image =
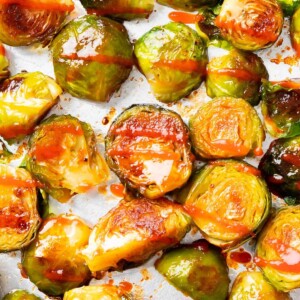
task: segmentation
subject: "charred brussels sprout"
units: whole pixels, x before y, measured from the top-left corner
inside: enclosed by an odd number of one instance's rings
[[[36,185],[29,173],[25,170],[20,168],[16,168],[0,164],[0,252],[5,251],[17,250],[28,245],[32,241],[40,223],[40,219],[37,208],[37,202]]]
[[[156,269],[173,285],[185,294],[196,300],[223,300],[227,299],[227,296],[229,284],[228,269],[224,258],[222,255],[220,250],[207,243],[205,240],[201,240],[189,245],[183,245],[164,254],[156,263]]]
[[[98,223],[93,229],[89,239],[89,243],[82,253],[91,271],[103,271],[112,268],[123,268],[124,262],[135,263],[140,263],[147,259],[152,255],[158,251],[175,245],[184,237],[190,226],[191,220],[181,206],[163,198],[156,200],[143,199],[134,199],[131,201],[121,201],[117,207],[113,209],[100,219]]]
[[[207,240],[214,245],[224,248],[231,248],[243,243],[261,229],[269,214],[271,206],[271,196],[258,170],[247,163],[230,160],[221,160],[212,162],[204,167],[192,177],[190,181],[177,196],[177,201],[184,203],[186,209]]]
[[[57,81],[65,90],[75,97],[86,98],[91,100],[104,102],[109,100],[111,96],[121,85],[127,78],[132,68],[133,63],[132,54],[133,50],[126,29],[122,24],[106,18],[88,15],[76,19],[67,24],[56,37],[53,41],[51,46],[53,57],[54,70]]]
[[[40,43],[47,44],[59,30],[63,24],[66,17],[74,8],[73,0],[58,0],[60,1],[48,0],[39,1],[33,0],[15,0],[13,1],[1,1],[0,8],[0,41],[11,46],[24,46],[39,42]]]
[[[122,182],[130,188],[137,190],[143,195],[151,199],[158,198],[166,193],[182,186],[188,179],[192,170],[192,158],[190,149],[189,134],[188,129],[178,114],[169,110],[156,106],[148,105],[137,105],[131,107],[123,112],[115,121],[110,128],[105,140],[106,150],[106,156],[109,167],[117,174]]]
[[[172,22],[166,25],[153,28],[143,36],[136,42],[134,51],[137,58],[139,68],[146,77],[151,86],[153,93],[158,100],[164,102],[170,102],[179,100],[187,95],[193,90],[199,87],[204,76],[207,62],[207,51],[205,43],[197,33],[185,24]]]
[[[8,69],[9,63],[9,62],[5,54],[5,52],[6,52],[4,47],[0,42],[0,82],[8,77],[9,77],[10,73]]]
[[[294,11],[300,6],[300,1],[298,0],[277,0],[282,9],[285,16],[289,16],[293,15]]]
[[[115,17],[121,19],[130,20],[138,18],[145,18],[149,16],[152,12],[154,7],[154,0],[80,0],[82,4],[87,10],[88,13],[94,13],[98,15],[108,16]]]
[[[252,53],[232,48],[224,55],[213,58],[207,66],[206,88],[208,96],[212,98],[217,97],[226,96],[245,99],[247,101],[252,105],[256,105],[259,101],[261,82],[261,78],[268,79],[268,73],[261,58]]]
[[[57,296],[61,295],[68,290],[78,287],[88,282],[90,278],[90,272],[79,252],[81,248],[87,244],[90,232],[90,228],[81,220],[78,217],[70,215],[59,215],[61,216],[50,217],[45,220],[34,242],[22,252],[22,266],[24,271],[32,282],[37,286],[40,291],[52,296]]]
[[[243,157],[250,153],[257,155],[262,155],[262,143],[265,137],[263,128],[259,117],[254,109],[245,100],[226,97],[221,98],[216,98],[201,107],[195,115],[190,120],[191,141],[196,153],[202,157],[207,159],[218,158]]]
[[[222,36],[233,44],[236,48],[253,51],[265,48],[271,46],[277,39],[281,32],[283,24],[283,14],[279,4],[276,0],[254,0],[256,1],[248,0],[224,0],[220,13],[216,19],[216,25],[220,28]]]
[[[292,300],[288,294],[278,291],[266,280],[261,272],[250,272],[246,271],[239,274],[238,275],[235,280],[230,294],[229,300],[244,300],[248,299],[255,300]]]
[[[262,231],[257,242],[255,262],[262,270],[265,276],[268,280],[276,289],[287,292],[293,289],[300,287],[300,235],[299,231],[300,217],[300,206],[293,206],[291,207],[286,207],[277,212],[276,216],[268,222]]]
[[[157,1],[159,4],[171,7],[175,9],[183,10],[188,11],[194,11],[204,6],[214,6],[220,1],[218,0],[157,0]]]
[[[53,115],[41,123],[29,140],[29,145],[30,149],[27,155],[26,162],[26,167],[44,186],[45,191],[49,193],[54,198],[62,202],[67,201],[73,195],[77,193],[83,193],[92,187],[104,181],[108,178],[108,168],[104,160],[98,152],[96,148],[96,140],[95,135],[90,125],[80,121],[76,118],[69,115],[63,115],[59,116]]]
[[[295,12],[292,17],[291,20],[290,30],[291,36],[292,45],[295,50],[298,57],[300,57],[300,6]]]
[[[35,72],[33,73],[20,73],[4,81],[0,87],[0,135],[6,139],[12,139],[19,138],[31,133],[38,122],[57,102],[57,98],[62,92],[61,88],[56,83],[53,79],[39,72]]]
[[[275,194],[279,194],[279,196],[289,198],[286,200],[291,201],[291,198],[296,198],[293,200],[299,199],[300,193],[300,135],[292,138],[284,138],[278,139],[272,142],[267,152],[262,159],[259,165],[259,167],[270,188]]]
[[[26,292],[28,291],[22,290],[15,290],[11,292],[3,297],[2,300],[40,300],[42,299],[38,297],[33,294]]]
[[[86,299],[91,300],[98,300],[102,299],[113,300],[132,300],[136,298],[131,297],[131,295],[120,286],[120,287],[115,286],[108,284],[102,284],[104,285],[92,286],[86,286],[79,288],[74,289],[69,291],[64,294],[63,300],[82,300]]]
[[[268,131],[272,136],[277,137],[290,137],[300,135],[300,84],[292,81],[272,82],[265,81],[263,86],[263,90],[262,113],[264,118],[264,122]]]

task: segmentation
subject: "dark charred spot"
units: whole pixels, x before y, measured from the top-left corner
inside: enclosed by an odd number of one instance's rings
[[[0,92],[6,92],[13,91],[17,89],[19,89],[22,84],[24,80],[24,78],[20,77],[14,77],[12,80],[8,79],[3,82],[0,86]]]

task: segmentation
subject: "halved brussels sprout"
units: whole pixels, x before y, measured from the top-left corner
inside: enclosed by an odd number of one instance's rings
[[[121,19],[130,20],[138,18],[146,18],[152,13],[154,6],[154,0],[79,0],[82,4],[87,10],[88,13],[96,13],[97,15],[101,15],[106,16],[106,15],[114,17]]]
[[[40,300],[42,299],[38,297],[33,294],[30,293],[24,290],[14,290],[7,294],[1,299],[4,300]]]
[[[40,224],[40,219],[37,208],[37,203],[36,184],[29,173],[24,169],[11,167],[7,165],[0,164],[0,252],[16,250],[26,246],[31,242]]]
[[[300,1],[298,0],[277,0],[282,9],[285,16],[292,16],[295,11],[300,5]]]
[[[181,23],[172,22],[163,26],[154,27],[136,42],[134,51],[137,58],[139,68],[145,76],[150,84],[155,97],[160,101],[165,102],[177,101],[186,96],[193,90],[199,87],[205,74],[207,61],[207,49],[205,43],[199,35],[192,29],[186,25]]]
[[[8,69],[9,63],[9,62],[5,54],[6,52],[4,47],[0,42],[0,81],[1,81],[9,77],[10,73]]]
[[[53,79],[39,72],[34,72],[32,73],[21,73],[7,79],[0,85],[0,135],[6,139],[12,139],[24,137],[24,135],[31,134],[35,126],[39,121],[57,102],[58,97],[62,92],[61,88],[56,83]]]
[[[159,4],[171,7],[175,9],[183,10],[188,11],[194,11],[199,9],[204,6],[214,6],[220,1],[218,0],[157,0],[157,1]]]
[[[63,24],[68,14],[75,8],[72,0],[60,0],[56,1],[52,0],[39,0],[41,1],[33,0],[2,0],[0,6],[0,41],[11,46],[24,46],[39,42],[40,43],[47,44],[59,30]]]
[[[109,175],[109,170],[103,158],[98,152],[96,148],[96,140],[95,135],[90,125],[81,121],[76,118],[69,115],[53,115],[42,122],[37,128],[29,140],[29,145],[30,149],[26,158],[26,167],[43,185],[44,190],[57,200],[63,202],[67,201],[73,195],[77,193],[83,193],[92,187],[99,184],[107,179]]]
[[[64,295],[63,300],[98,300],[102,299],[113,300],[132,300],[136,298],[132,297],[131,297],[129,293],[120,286],[115,286],[108,284],[102,284],[104,285],[90,286],[86,286],[79,288],[74,289],[67,291]]]
[[[274,218],[269,221],[262,231],[257,242],[255,262],[262,270],[265,276],[276,289],[287,292],[293,289],[300,287],[300,223],[300,206],[293,206],[289,207],[285,207],[278,211]]]
[[[245,271],[238,274],[234,282],[230,295],[229,300],[241,300],[245,299],[258,300],[292,300],[288,294],[281,292],[277,290],[266,280],[261,272],[253,272]]]
[[[196,300],[198,299],[205,300],[223,300],[227,299],[229,283],[228,269],[224,258],[219,249],[211,245],[204,240],[199,240],[190,245],[183,245],[167,252],[157,261],[155,265],[157,270],[173,285],[185,294]]]
[[[34,242],[22,252],[22,266],[24,271],[32,282],[37,286],[40,291],[52,296],[57,296],[61,295],[68,290],[72,289],[87,283],[90,279],[90,272],[79,252],[81,248],[87,245],[89,236],[91,231],[89,227],[78,217],[71,215],[61,215],[57,216],[51,216],[44,220],[41,228]]]
[[[262,100],[262,113],[264,118],[264,122],[268,131],[272,136],[277,137],[290,137],[300,135],[300,84],[296,82],[291,81],[273,82],[264,81],[263,87]]]
[[[261,228],[265,222],[269,214],[271,206],[271,196],[264,181],[260,176],[260,171],[246,163],[232,160],[220,160],[211,162],[196,173],[188,183],[177,196],[177,201],[184,203],[185,208],[201,231],[204,237],[211,243],[217,246],[227,249],[241,244],[256,234]]]
[[[65,90],[75,97],[86,98],[91,100],[104,102],[109,100],[112,94],[117,90],[130,74],[133,64],[132,54],[133,50],[125,27],[121,24],[107,18],[90,15],[85,15],[70,22],[65,26],[55,38],[51,45],[55,75],[58,82]]]
[[[164,109],[162,107],[150,105],[134,105],[123,112],[114,122],[111,126],[105,139],[106,151],[106,158],[109,166],[119,177],[122,182],[130,188],[137,190],[146,197],[152,199],[160,197],[166,193],[182,186],[188,179],[192,171],[192,156],[188,129],[178,114],[172,111]]]
[[[222,5],[221,11],[216,20],[216,25],[220,28],[222,36],[233,44],[236,48],[253,51],[265,48],[271,46],[276,41],[280,34],[283,26],[283,14],[280,6],[276,0],[225,0]]]
[[[117,207],[108,212],[105,216],[100,219],[98,223],[93,229],[89,239],[89,243],[82,253],[91,271],[103,271],[112,268],[123,268],[124,262],[137,263],[142,262],[158,251],[175,245],[183,238],[190,227],[191,219],[181,206],[163,198],[156,200],[152,200],[143,198],[130,201],[122,200]]]
[[[282,197],[287,197],[287,202],[299,202],[300,190],[300,135],[290,138],[283,138],[275,140],[271,143],[269,148],[263,157],[259,165],[259,168],[262,172],[262,174],[266,180],[269,187],[274,193]]]
[[[239,99],[226,97],[216,98],[201,107],[195,115],[190,120],[189,124],[192,144],[197,154],[206,159],[219,158],[243,157],[249,154],[262,155],[262,143],[265,137],[263,127],[259,117],[253,107],[243,99]]]
[[[215,57],[209,62],[207,66],[206,87],[207,95],[212,98],[217,97],[226,96],[245,99],[247,101],[252,105],[257,105],[260,99],[261,78],[268,79],[268,73],[263,63],[262,59],[255,54],[248,52],[236,49],[232,47],[225,55]]]
[[[290,31],[291,35],[291,39],[292,45],[295,50],[298,57],[300,57],[300,6],[294,13],[291,19]]]

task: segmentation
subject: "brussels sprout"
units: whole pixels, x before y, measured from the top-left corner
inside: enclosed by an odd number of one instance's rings
[[[134,199],[131,201],[121,201],[117,207],[108,212],[105,216],[100,219],[98,223],[93,229],[89,239],[89,243],[82,253],[91,271],[103,271],[112,268],[122,268],[124,262],[140,263],[147,259],[157,251],[176,245],[184,236],[190,227],[191,220],[180,205],[174,203],[164,198],[153,200],[143,198],[141,199]]]
[[[186,96],[193,90],[199,87],[205,74],[205,70],[207,62],[207,49],[204,40],[193,30],[185,24],[172,22],[166,25],[153,28],[143,36],[136,42],[134,51],[137,58],[139,68],[146,77],[156,98],[160,101],[165,102],[177,101]]]
[[[278,211],[274,218],[269,221],[260,234],[257,242],[255,262],[262,270],[265,276],[268,280],[276,289],[287,292],[293,289],[300,287],[300,235],[299,231],[300,217],[300,206],[288,206]]]
[[[254,300],[291,300],[290,296],[287,294],[276,290],[264,277],[261,272],[250,272],[246,271],[239,274],[238,275],[235,280],[230,294],[229,300],[245,300],[249,299]]]
[[[6,56],[5,55],[5,50],[4,46],[0,43],[0,82],[8,77],[9,77],[10,73],[8,69],[9,63],[9,62]]]
[[[201,107],[195,115],[190,120],[191,141],[195,150],[201,157],[209,159],[216,158],[243,157],[250,153],[257,155],[262,155],[262,143],[265,137],[263,127],[259,117],[254,109],[245,100],[227,97],[216,98]]]
[[[271,191],[280,196],[283,197],[295,198],[295,202],[299,202],[300,190],[300,135],[290,138],[283,138],[274,140],[260,162],[259,167]]]
[[[10,251],[19,249],[26,246],[31,242],[40,223],[40,219],[37,208],[37,202],[36,185],[29,173],[25,170],[20,168],[16,168],[0,164],[0,251]]]
[[[89,235],[91,230],[82,220],[75,216],[69,215],[61,215],[57,216],[52,216],[44,220],[41,228],[34,242],[22,252],[22,266],[24,271],[32,282],[37,286],[40,291],[52,296],[57,296],[61,295],[66,291],[77,287],[87,283],[90,279],[90,272],[79,252],[80,248],[84,247],[88,242]]]
[[[231,160],[220,160],[211,162],[196,173],[188,183],[177,196],[177,201],[184,203],[187,212],[192,216],[193,220],[207,240],[214,245],[227,249],[241,244],[258,232],[266,221],[271,207],[271,196],[258,170],[247,163]]]
[[[135,299],[129,295],[127,291],[123,290],[121,286],[117,287],[109,284],[102,284],[104,285],[90,286],[86,286],[79,288],[74,289],[69,291],[64,294],[63,300],[86,300],[84,299],[93,300],[98,300],[102,299],[113,300],[128,300]]]
[[[33,175],[37,179],[43,184],[44,190],[57,200],[63,202],[67,201],[73,195],[77,193],[83,193],[92,187],[104,181],[108,178],[109,172],[108,168],[104,160],[98,152],[96,148],[96,140],[95,135],[90,125],[80,121],[76,118],[69,115],[63,115],[59,116],[53,115],[41,123],[29,140],[29,145],[30,149],[26,158],[26,167]]]
[[[38,297],[33,294],[26,292],[28,291],[22,290],[13,290],[15,291],[11,291],[8,295],[7,293],[2,299],[3,300],[40,300],[42,299]]]
[[[261,58],[252,53],[232,48],[225,55],[213,58],[207,66],[206,88],[208,96],[212,98],[217,97],[226,96],[245,99],[247,101],[252,105],[257,105],[259,101],[261,82],[262,78],[268,79],[268,73]]]
[[[299,6],[300,4],[300,0],[277,0],[277,1],[281,7],[285,16],[292,16],[295,11]]]
[[[157,1],[159,4],[171,7],[175,9],[183,10],[188,11],[194,11],[204,6],[214,6],[220,1],[218,0],[157,0]]]
[[[271,46],[277,39],[281,32],[283,24],[283,14],[279,4],[276,0],[224,0],[220,13],[216,19],[216,25],[220,28],[222,36],[233,44],[236,48],[253,51],[265,48]]]
[[[95,0],[80,0],[81,4],[86,8],[88,13],[96,13],[97,15],[101,15],[106,16],[106,15],[114,17],[121,19],[130,20],[138,18],[145,18],[149,16],[152,12],[154,7],[154,0]]]
[[[58,83],[68,92],[75,97],[86,98],[91,100],[104,102],[109,100],[111,96],[129,76],[133,63],[132,55],[133,51],[126,29],[122,24],[106,18],[91,15],[87,15],[73,20],[65,26],[52,42],[51,48],[53,55],[54,72]]]
[[[134,105],[123,112],[114,122],[109,130],[105,140],[106,150],[106,156],[109,167],[117,174],[122,182],[129,187],[137,190],[146,197],[152,199],[160,197],[166,193],[182,186],[187,181],[191,174],[192,170],[192,155],[190,149],[189,134],[188,129],[178,114],[172,111],[164,109],[158,106],[148,105]]]
[[[56,83],[53,79],[39,72],[35,72],[31,73],[20,73],[4,81],[0,87],[0,135],[6,139],[12,139],[24,137],[24,135],[30,134],[37,123],[57,102],[57,98],[62,92],[61,88]]]
[[[204,240],[200,240],[190,245],[183,245],[164,254],[155,264],[157,270],[173,285],[185,294],[196,300],[225,300],[227,296],[229,284],[228,269],[224,258],[219,249],[209,244]]]
[[[26,46],[37,42],[46,45],[59,30],[63,24],[66,17],[74,8],[73,0],[58,0],[60,1],[48,0],[39,1],[33,0],[13,0],[15,1],[6,0],[1,2],[0,7],[0,41],[11,46]]]
[[[272,82],[264,81],[263,87],[262,100],[262,113],[264,118],[264,122],[268,131],[272,136],[277,137],[290,137],[300,135],[300,84],[292,81]]]
[[[292,17],[291,20],[290,31],[291,35],[291,39],[292,45],[295,50],[298,57],[300,57],[300,6],[295,12]]]

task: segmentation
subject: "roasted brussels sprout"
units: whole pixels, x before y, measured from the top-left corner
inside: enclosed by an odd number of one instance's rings
[[[278,291],[266,280],[261,272],[254,272],[244,271],[237,276],[234,282],[230,295],[229,300],[240,300],[244,299],[259,300],[291,300],[288,294]]]
[[[102,284],[104,285],[90,286],[86,286],[79,288],[74,289],[69,291],[64,294],[63,300],[82,300],[86,299],[91,300],[98,300],[102,299],[113,300],[128,300],[135,299],[131,297],[129,293],[120,286],[115,286],[108,284]]]
[[[8,295],[7,293],[2,299],[3,300],[40,300],[42,299],[38,297],[33,294],[30,293],[24,290],[13,290],[15,291],[11,291]]]
[[[111,96],[121,85],[128,77],[133,65],[133,61],[132,57],[133,51],[126,29],[122,24],[106,18],[91,15],[87,15],[71,21],[68,25],[63,28],[60,33],[56,36],[51,45],[55,75],[58,82],[65,90],[75,97],[86,98],[91,100],[104,102],[109,100]]]
[[[277,137],[290,137],[300,135],[300,84],[296,82],[291,81],[273,82],[264,81],[263,87],[262,100],[262,113],[264,118],[264,122],[268,131],[272,136]]]
[[[33,175],[37,179],[44,185],[44,190],[57,200],[63,202],[67,201],[73,195],[77,193],[83,193],[92,187],[104,181],[108,178],[109,172],[108,168],[103,158],[98,152],[96,148],[96,140],[95,135],[90,125],[80,121],[76,118],[69,115],[63,115],[59,116],[53,115],[40,124],[31,137],[29,141],[29,145],[30,149],[27,155],[26,162],[26,167]]]
[[[1,81],[9,77],[10,73],[8,69],[9,63],[9,62],[5,54],[6,52],[4,47],[0,42],[0,81]]]
[[[292,17],[291,20],[290,31],[291,35],[291,39],[292,45],[295,50],[298,57],[300,57],[300,6],[295,12]]]
[[[258,232],[266,221],[271,207],[271,196],[258,170],[247,163],[231,160],[220,160],[211,162],[195,174],[190,181],[177,196],[177,201],[183,203],[188,213],[192,216],[193,220],[207,240],[214,245],[227,249],[241,244]]]
[[[109,16],[115,17],[119,19],[131,20],[138,18],[145,18],[149,16],[152,12],[154,7],[154,0],[95,0],[80,0],[82,4],[87,10],[88,13],[94,13],[98,15]]]
[[[164,109],[158,106],[148,105],[134,105],[123,112],[115,121],[110,128],[105,140],[106,150],[106,156],[109,167],[117,174],[122,182],[130,188],[138,190],[144,196],[151,199],[158,198],[166,193],[182,186],[188,179],[192,170],[192,155],[191,155],[188,129],[178,114],[172,111]]]
[[[271,46],[277,39],[281,32],[283,24],[283,14],[279,4],[276,0],[254,0],[256,1],[248,0],[225,0],[222,5],[221,11],[216,20],[216,25],[220,28],[222,36],[233,44],[236,48],[253,51],[265,48]]]
[[[207,62],[207,49],[205,43],[199,35],[192,29],[186,25],[181,23],[172,22],[166,25],[153,28],[143,36],[136,42],[134,51],[137,58],[138,65],[141,71],[146,77],[151,86],[153,93],[158,100],[164,102],[170,102],[179,100],[187,95],[193,90],[199,87],[204,76]]]
[[[254,109],[245,100],[227,97],[216,98],[201,107],[195,115],[190,120],[189,124],[192,144],[197,154],[204,158],[211,159],[216,158],[243,157],[250,153],[257,155],[262,155],[262,143],[265,137],[263,127],[259,117]]]
[[[3,0],[0,5],[0,41],[11,46],[24,46],[39,42],[40,43],[47,44],[60,29],[66,17],[74,8],[73,0],[61,0],[57,1],[51,0],[38,1],[34,0]]]
[[[299,231],[300,217],[300,206],[288,206],[278,211],[274,218],[269,221],[262,231],[257,242],[255,262],[262,270],[265,276],[276,289],[287,292],[293,289],[300,287],[300,235]]]
[[[282,197],[287,197],[287,200],[293,202],[291,198],[293,198],[295,202],[299,201],[300,191],[300,135],[290,138],[283,138],[275,140],[271,143],[269,149],[260,162],[259,167],[272,192]]]
[[[159,4],[171,7],[175,9],[183,10],[188,11],[194,11],[199,9],[204,6],[214,6],[220,1],[218,0],[157,0],[157,1]]]
[[[82,220],[75,216],[69,215],[61,215],[57,216],[51,216],[45,219],[39,232],[34,242],[22,252],[22,266],[24,271],[32,282],[37,286],[40,291],[52,296],[57,296],[61,295],[68,290],[78,287],[88,282],[90,278],[90,272],[79,252],[81,248],[87,244],[90,233],[90,229]]]
[[[26,246],[31,242],[40,223],[40,219],[37,208],[37,203],[36,184],[28,172],[24,169],[11,167],[11,166],[0,164],[0,251],[7,251],[16,250]]]
[[[282,9],[285,16],[291,16],[300,5],[300,1],[298,0],[277,0]]]
[[[155,264],[157,270],[173,285],[185,294],[196,300],[223,300],[227,299],[227,296],[229,284],[228,269],[224,258],[219,250],[208,243],[204,240],[199,240],[190,245],[183,245],[164,254]]]
[[[206,87],[207,95],[212,98],[217,97],[226,96],[245,99],[247,101],[252,105],[257,105],[259,101],[260,96],[261,78],[268,79],[268,73],[263,63],[262,59],[255,54],[248,52],[236,49],[232,47],[225,55],[219,56],[212,59],[207,66]]]
[[[56,83],[53,79],[39,72],[34,72],[32,73],[20,73],[4,81],[0,87],[0,135],[6,139],[13,139],[23,137],[28,134],[32,133],[33,129],[40,119],[47,113],[49,109],[57,103],[57,98],[62,92],[61,88]]]
[[[147,259],[157,251],[176,245],[184,236],[189,229],[191,220],[180,205],[174,203],[164,198],[153,200],[143,198],[141,199],[134,199],[131,201],[121,201],[117,207],[113,209],[100,219],[98,223],[93,229],[89,239],[89,243],[82,253],[91,271],[103,271],[112,268],[122,268],[124,262],[135,263],[140,263]]]

